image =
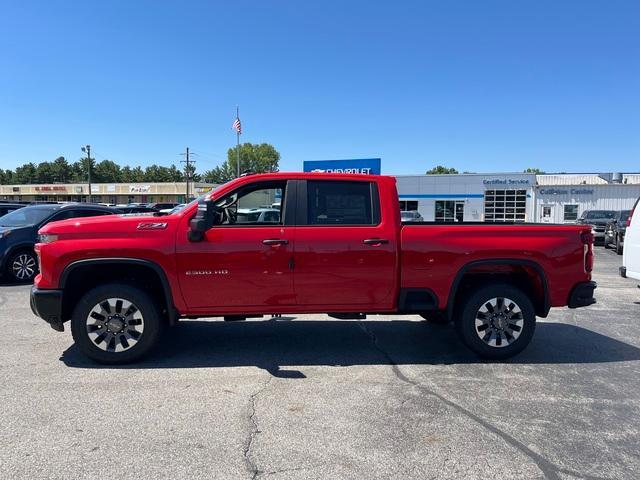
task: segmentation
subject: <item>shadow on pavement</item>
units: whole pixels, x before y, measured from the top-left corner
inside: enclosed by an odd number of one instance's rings
[[[338,366],[363,365],[383,365],[388,363],[387,359],[372,343],[372,339],[365,329],[376,337],[378,347],[388,353],[396,364],[460,364],[484,362],[469,351],[460,343],[451,325],[441,326],[415,321],[271,321],[228,322],[186,321],[167,331],[161,343],[151,356],[135,364],[111,367],[99,365],[87,359],[73,345],[65,351],[60,360],[70,367],[83,368],[179,368],[257,366],[271,372],[274,376],[290,378],[305,378],[301,372],[279,368],[286,365],[307,366],[315,365]],[[525,351],[506,362],[517,364],[599,363],[640,360],[640,349],[623,342],[577,326],[559,323],[539,323],[533,340]]]

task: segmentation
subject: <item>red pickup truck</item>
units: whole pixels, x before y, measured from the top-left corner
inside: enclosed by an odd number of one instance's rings
[[[236,320],[268,314],[327,313],[334,317],[359,319],[368,314],[418,314],[433,322],[453,321],[463,343],[482,357],[500,359],[517,354],[532,340],[537,316],[546,317],[551,307],[580,307],[594,303],[591,275],[593,260],[591,226],[476,223],[401,223],[397,190],[393,177],[313,173],[247,175],[223,185],[178,212],[164,217],[115,216],[53,222],[42,228],[36,249],[41,267],[30,296],[33,311],[60,332],[68,319],[76,346],[89,357],[103,363],[126,363],[142,357],[155,345],[162,330],[182,318],[215,317]]]

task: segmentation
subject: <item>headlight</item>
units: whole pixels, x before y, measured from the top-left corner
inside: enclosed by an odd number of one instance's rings
[[[7,230],[1,233],[0,234],[0,238],[4,238],[10,235],[12,232],[11,230]]]
[[[39,243],[46,244],[51,243],[58,240],[58,235],[46,234],[39,234],[38,239]]]

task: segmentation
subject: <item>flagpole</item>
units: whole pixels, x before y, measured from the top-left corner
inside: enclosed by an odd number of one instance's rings
[[[240,141],[239,143],[240,135],[240,128],[238,128],[237,131],[237,149],[236,147],[237,153],[237,177],[240,177],[240,171],[241,173],[240,164]],[[237,106],[236,118],[239,119],[239,107]]]

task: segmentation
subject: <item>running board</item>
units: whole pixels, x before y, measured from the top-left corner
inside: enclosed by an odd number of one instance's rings
[[[345,320],[359,320],[366,319],[366,314],[362,313],[329,313],[328,316],[336,319]]]

